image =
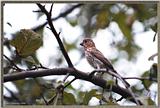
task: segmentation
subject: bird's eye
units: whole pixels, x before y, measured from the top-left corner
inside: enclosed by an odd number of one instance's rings
[[[84,40],[84,43],[87,43],[87,40]]]

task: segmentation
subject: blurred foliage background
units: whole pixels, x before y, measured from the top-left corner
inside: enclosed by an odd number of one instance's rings
[[[120,33],[115,30],[109,28],[111,23],[117,24],[122,34],[123,38],[121,41],[112,42],[110,45],[114,48],[116,48],[118,52],[125,52],[128,61],[136,61],[138,54],[142,49],[135,43],[134,37],[135,33],[133,28],[133,24],[137,21],[143,24],[144,28],[143,32],[150,30],[150,29],[157,33],[157,3],[146,3],[134,4],[114,3],[110,4],[104,3],[99,4],[93,3],[89,3],[87,4],[81,4],[77,7],[71,11],[61,16],[61,18],[53,18],[53,22],[63,18],[73,27],[79,26],[82,30],[81,36],[76,39],[76,40],[69,43],[65,41],[65,37],[62,39],[67,52],[74,50],[78,50],[77,45],[79,41],[86,37],[93,38],[95,37],[97,32],[104,29],[108,28],[112,34],[114,39]],[[32,31],[31,35],[33,34],[35,38],[31,38],[26,34],[31,32],[29,31],[25,34],[24,32],[16,32],[12,34],[12,39],[9,40],[7,37],[7,32],[4,30],[3,46],[10,51],[9,55],[3,54],[7,56],[18,66],[28,70],[40,65],[39,59],[37,56],[36,50],[41,47],[43,47],[43,38],[47,25],[39,23],[41,24],[32,27],[31,29],[35,32],[39,34],[37,38]],[[4,89],[7,90],[9,95],[4,95],[4,103],[7,104],[45,104],[43,98],[48,100],[57,93],[54,88],[60,83],[58,76],[57,78],[49,79],[40,78],[32,79],[28,78],[23,80],[13,81],[12,84],[16,87],[17,91],[14,91],[10,88],[4,85]],[[71,85],[65,89],[63,96],[63,100],[58,100],[56,104],[71,105],[88,105],[90,101],[93,97],[100,99],[101,88],[92,89],[87,91],[84,91],[80,89],[76,89]],[[137,85],[132,86],[134,93],[139,95],[140,99],[144,104],[151,105],[155,105],[156,100],[151,99],[149,88],[151,85],[157,83],[156,81],[146,80],[142,80],[141,88],[136,86]],[[4,57],[3,62],[3,74],[11,74],[19,71],[14,69],[10,61]],[[57,54],[56,57],[52,58],[51,61],[55,63],[55,67],[65,66],[65,61],[58,47],[56,49]],[[148,77],[151,79],[157,79],[157,69],[156,71],[157,64],[153,64],[150,70],[146,71],[141,77]],[[64,7],[65,9],[62,13],[70,9],[76,5],[76,3],[69,3]],[[118,55],[116,58],[112,59],[112,62],[115,63],[125,55]],[[37,14],[37,20],[44,16],[41,12],[34,13]],[[18,41],[16,39],[20,33],[24,34]],[[77,14],[72,15],[75,9],[79,9],[78,10]],[[116,104],[118,103],[105,102],[105,104]],[[84,58],[84,54],[82,54],[80,59]],[[12,26],[12,22],[9,22],[8,25]],[[53,15],[54,13],[54,5],[53,7]],[[157,95],[157,91],[154,93]],[[71,30],[67,32],[72,32]],[[27,40],[25,43],[25,39]],[[20,48],[17,46],[21,46]],[[19,15],[18,13],[15,14]],[[58,14],[61,15],[61,13]]]

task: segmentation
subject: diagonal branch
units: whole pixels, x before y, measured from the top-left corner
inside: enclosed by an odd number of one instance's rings
[[[76,79],[80,79],[91,82],[92,83],[103,88],[109,89],[111,85],[107,83],[107,81],[103,79],[96,77],[97,76],[90,77],[90,75],[85,72],[80,71],[73,68],[56,68],[52,69],[48,69],[33,71],[35,70],[28,71],[24,71],[17,73],[4,75],[4,82],[20,80],[27,78],[33,78],[46,76],[53,75],[67,75],[65,74],[70,73],[70,75],[74,76]],[[132,97],[129,91],[126,89],[116,85],[112,85],[112,91],[122,96],[123,98],[128,99],[133,102],[135,102],[135,101]],[[138,100],[141,105],[143,104]]]
[[[67,62],[69,67],[73,67],[73,65],[66,51],[60,38],[59,39],[59,35],[56,30],[52,22],[51,15],[50,17],[50,12],[48,12],[45,8],[45,7],[38,3],[37,4],[38,6],[45,15],[46,15],[48,23],[52,32],[54,35],[57,41],[64,56]],[[51,7],[52,9],[52,6]]]

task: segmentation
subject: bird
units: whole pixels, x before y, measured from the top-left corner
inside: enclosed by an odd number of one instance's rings
[[[111,71],[116,74],[116,77],[117,75],[119,79],[124,83],[126,87],[130,87],[130,84],[119,75],[110,62],[101,52],[97,49],[95,44],[91,38],[86,38],[79,44],[84,47],[85,55],[86,58],[89,64],[95,69],[103,69],[105,68],[107,73],[107,71]]]

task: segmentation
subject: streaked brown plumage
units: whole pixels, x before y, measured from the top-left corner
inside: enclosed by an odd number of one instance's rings
[[[105,57],[96,47],[93,41],[91,40],[93,39],[88,38],[84,39],[82,43],[79,44],[84,47],[85,53],[86,58],[90,65],[96,69],[100,69],[104,68],[107,69],[108,72],[109,70],[117,74],[118,75],[119,75],[120,79],[122,79],[127,86],[129,86],[128,82],[126,82],[116,71],[113,67],[112,65],[106,57],[105,59]]]

